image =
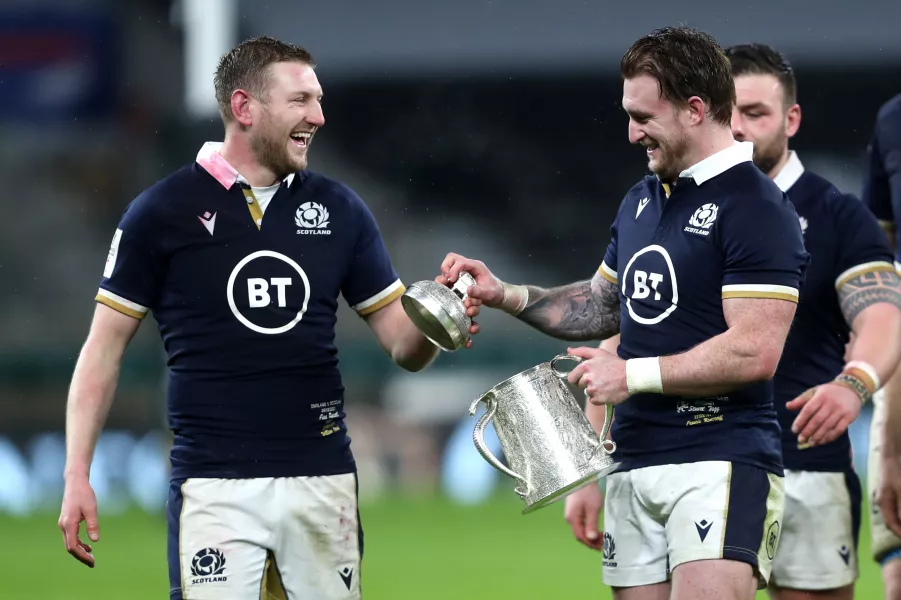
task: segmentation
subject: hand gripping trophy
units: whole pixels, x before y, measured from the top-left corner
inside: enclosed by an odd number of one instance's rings
[[[618,467],[611,456],[615,450],[615,443],[606,439],[613,418],[613,408],[608,404],[602,432],[597,436],[566,380],[569,371],[559,369],[561,362],[572,361],[574,365],[581,361],[579,357],[561,354],[548,361],[521,372],[497,384],[470,404],[470,415],[474,416],[481,401],[485,403],[486,411],[476,423],[473,434],[474,446],[488,463],[518,483],[514,490],[525,502],[524,514],[530,513],[610,474]],[[425,336],[444,351],[453,352],[466,345],[470,336],[471,320],[464,307],[467,289],[476,283],[469,273],[461,272],[456,282],[450,287],[434,281],[421,281],[411,285],[402,297],[402,304],[407,314]],[[490,452],[484,441],[484,431],[489,422],[493,422],[507,462],[506,466]]]

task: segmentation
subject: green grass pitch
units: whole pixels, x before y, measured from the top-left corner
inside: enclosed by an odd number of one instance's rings
[[[363,597],[369,600],[515,599],[524,600],[579,598],[610,599],[610,592],[600,581],[600,554],[575,543],[562,516],[562,502],[522,516],[520,501],[510,491],[481,506],[461,507],[436,497],[405,497],[362,504],[361,513],[365,534],[365,552],[363,566]],[[165,518],[131,512],[122,516],[101,516],[101,541],[95,545],[96,569],[88,569],[66,554],[54,513],[24,518],[0,517],[4,540],[0,556],[4,574],[1,597],[13,600],[31,598],[46,600],[161,600],[169,597],[165,552]],[[861,574],[855,597],[876,600],[883,596],[879,568],[869,557],[867,525],[864,520],[861,538]]]

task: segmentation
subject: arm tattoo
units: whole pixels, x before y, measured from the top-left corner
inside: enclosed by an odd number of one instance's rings
[[[619,291],[616,284],[611,283],[598,274],[590,281],[584,281],[548,290],[528,285],[529,295],[529,303],[517,317],[523,321],[550,336],[569,341],[584,341],[605,339],[619,333],[620,317],[620,306]]]
[[[852,326],[855,318],[865,309],[874,304],[886,302],[901,309],[901,279],[895,272],[885,271],[863,273],[847,282],[839,289],[839,299],[842,312],[848,325]]]

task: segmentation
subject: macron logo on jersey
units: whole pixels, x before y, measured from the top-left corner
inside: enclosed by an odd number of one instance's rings
[[[198,216],[198,218],[210,234],[212,236],[214,232],[215,225],[217,213],[211,213],[208,211],[201,216]]]
[[[637,219],[640,214],[645,207],[648,203],[650,198],[646,197],[639,200],[636,212],[635,218]]]

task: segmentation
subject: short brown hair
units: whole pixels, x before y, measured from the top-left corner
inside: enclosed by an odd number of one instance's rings
[[[785,107],[789,107],[797,102],[797,87],[794,71],[788,60],[780,53],[771,47],[764,44],[741,44],[728,47],[725,52],[731,63],[732,73],[734,77],[745,75],[771,75],[779,81],[783,89],[783,99]]]
[[[270,65],[280,62],[299,62],[315,67],[311,53],[302,47],[266,36],[249,38],[231,50],[221,58],[216,70],[214,80],[215,92],[220,111],[224,120],[229,121],[233,119],[231,108],[231,97],[235,90],[244,89],[262,101],[266,102],[270,79]]]
[[[708,106],[712,119],[721,125],[729,126],[736,95],[729,61],[722,49],[712,36],[688,27],[681,26],[657,29],[633,43],[621,60],[621,76],[628,79],[647,74],[657,80],[661,97],[681,106],[692,96],[699,96]]]

